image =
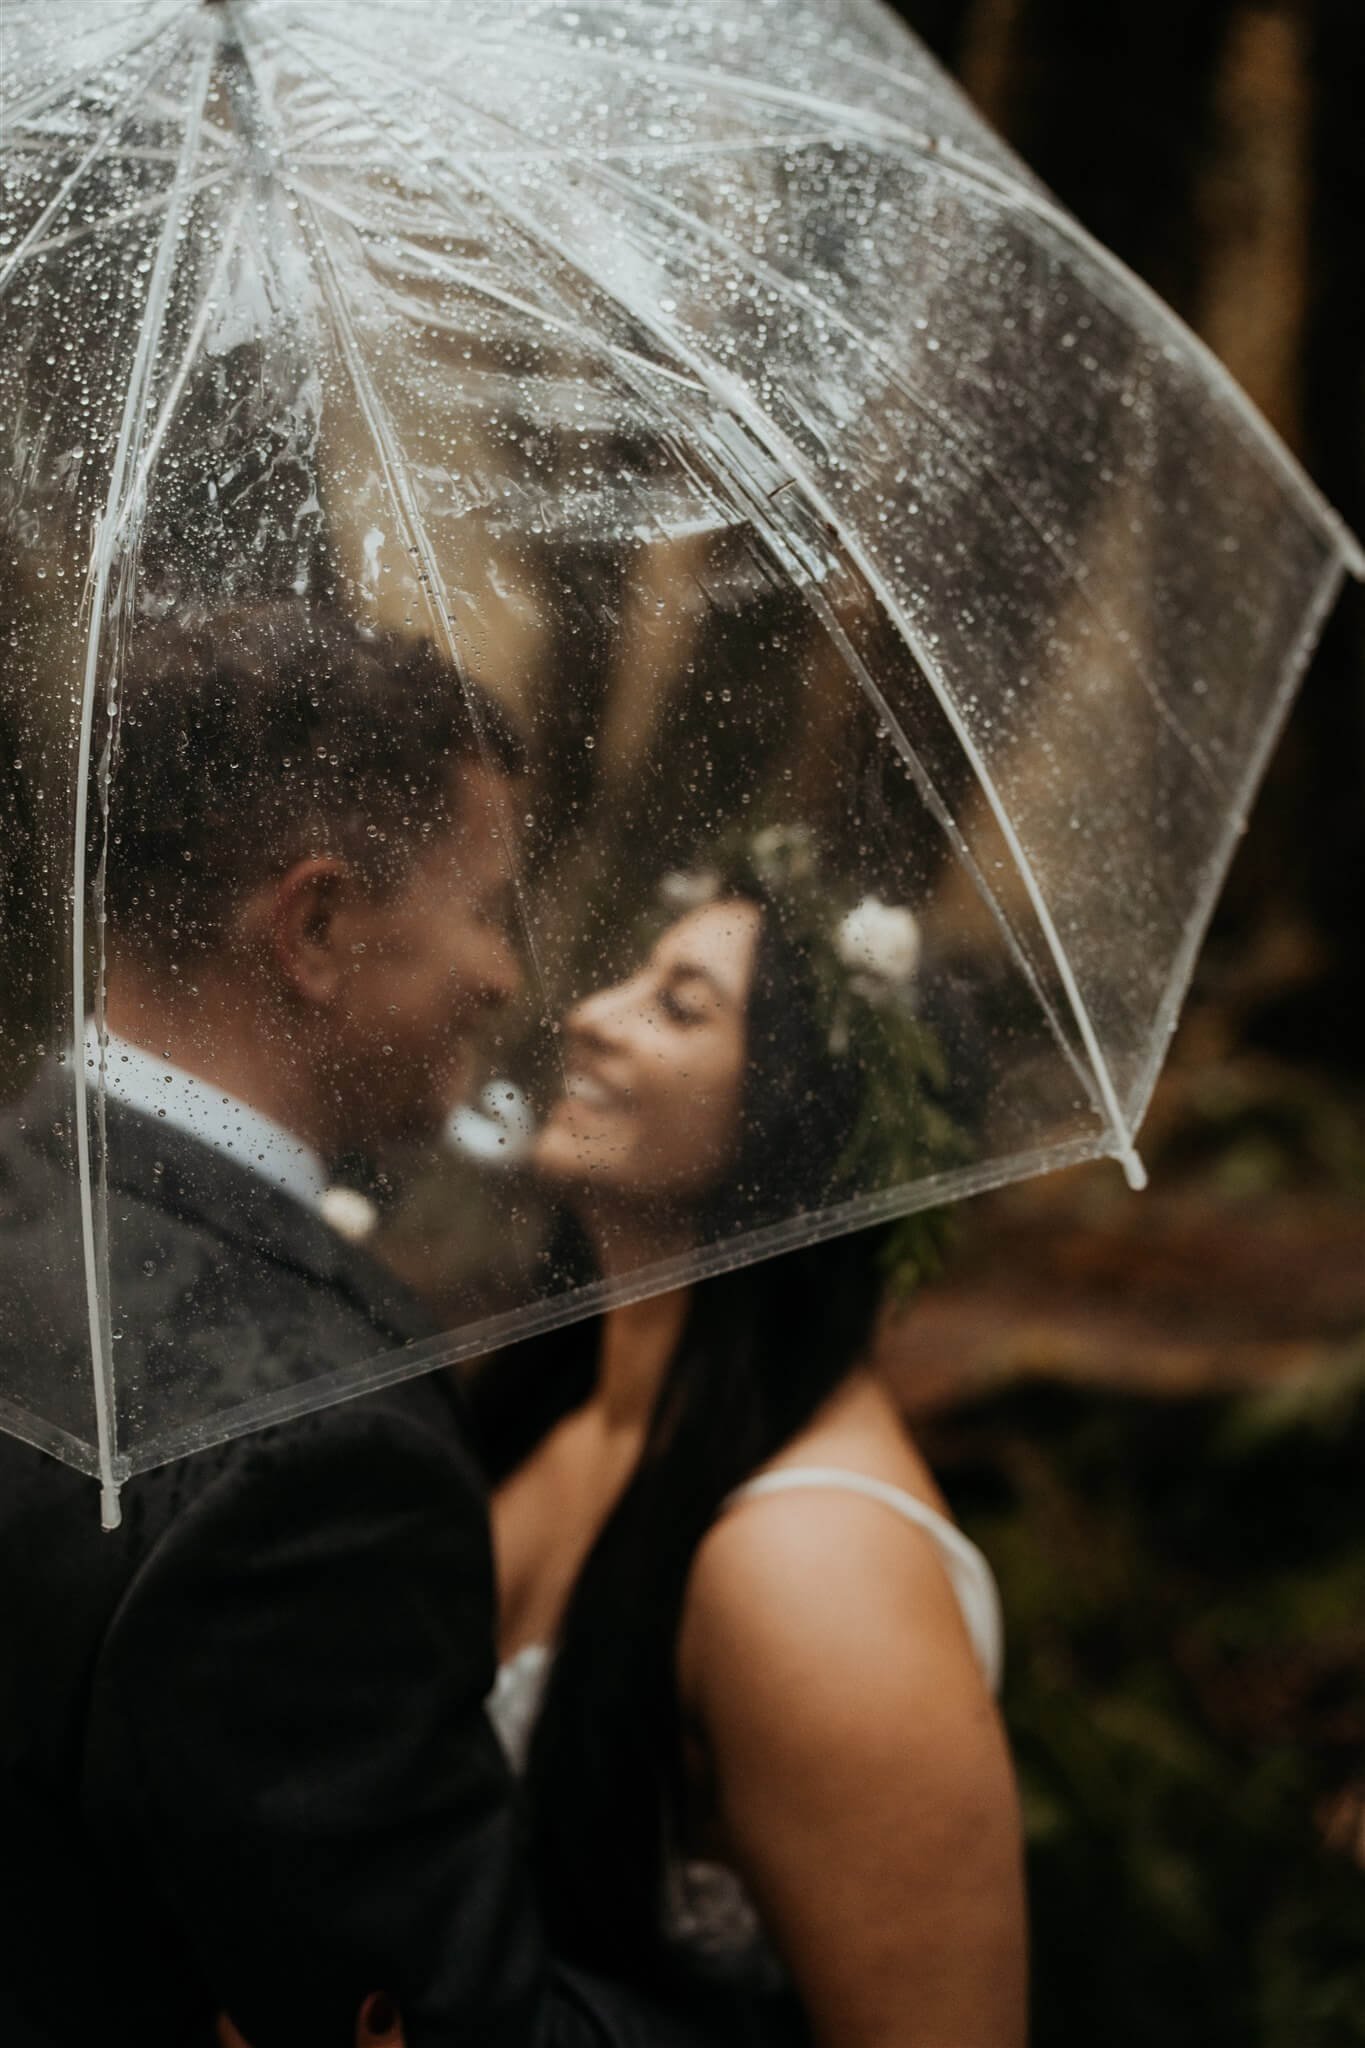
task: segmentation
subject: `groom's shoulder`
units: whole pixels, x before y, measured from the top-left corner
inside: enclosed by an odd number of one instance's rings
[[[217,1446],[131,1483],[128,1512],[145,1520],[139,1561],[143,1569],[160,1570],[171,1555],[215,1575],[235,1557],[267,1571],[282,1557],[305,1584],[310,1572],[345,1559],[403,1566],[432,1546],[480,1549],[486,1541],[487,1513],[483,1479],[454,1392],[440,1373],[381,1388]]]
[[[345,1607],[349,1586],[401,1588],[433,1567],[481,1583],[489,1574],[487,1518],[482,1478],[455,1406],[431,1379],[393,1386],[210,1448],[130,1479],[123,1489],[121,1525],[111,1533],[102,1531],[96,1482],[22,1442],[0,1436],[0,1627],[30,1673],[51,1665],[50,1677],[141,1617],[143,1635],[168,1613],[191,1632],[249,1588],[283,1614],[294,1611],[301,1638],[315,1625],[317,1604]]]

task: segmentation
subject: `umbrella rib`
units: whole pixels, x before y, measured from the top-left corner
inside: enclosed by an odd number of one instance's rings
[[[678,221],[725,252],[789,303],[807,304],[852,340],[882,368],[892,389],[938,432],[963,461],[970,481],[979,477],[1002,498],[1064,572],[1083,606],[1119,647],[1119,662],[1134,678],[1161,720],[1183,746],[1208,785],[1221,800],[1229,795],[1217,771],[1193,735],[1189,733],[1159,685],[1123,647],[1116,625],[1087,590],[1084,573],[1067,548],[1053,539],[1010,487],[1004,475],[984,461],[974,470],[970,458],[977,450],[977,438],[959,434],[950,418],[932,401],[922,397],[875,339],[864,334],[834,306],[816,299],[813,293],[710,224],[581,155],[575,159],[595,183],[605,183],[667,219]]]
[[[893,708],[840,623],[834,609],[819,590],[816,578],[808,572],[799,575],[806,599],[892,737],[929,815],[935,820],[992,917],[1068,1063],[1098,1111],[1100,1106],[1093,1091],[1094,1076],[1076,1053],[1013,925],[970,847],[964,833]],[[757,523],[764,506],[761,496],[751,500]],[[781,537],[768,533],[769,544],[779,550]]]
[[[812,306],[881,366],[891,386],[913,410],[930,423],[957,454],[972,479],[977,473],[970,462],[975,443],[961,435],[942,411],[917,393],[907,378],[874,338],[864,334],[833,305],[827,305],[727,234],[656,193],[652,193],[580,151],[564,152],[593,181],[700,235],[791,304]],[[1219,773],[1156,680],[1126,648],[1114,623],[1087,589],[1084,574],[1067,549],[1051,537],[999,473],[983,460],[978,474],[1033,534],[1043,550],[1059,565],[1085,611],[1097,622],[1118,651],[1117,664],[1134,679],[1162,724],[1173,735],[1213,794],[1222,802],[1229,794]],[[449,87],[450,96],[482,122],[520,134],[507,117],[471,101]],[[369,53],[346,37],[338,39],[358,57]]]
[[[312,52],[300,46],[295,39],[276,27],[272,32],[357,109],[373,121],[375,111],[359,98],[353,86],[342,80]],[[602,350],[618,363],[625,379],[650,408],[656,404],[657,394],[641,387],[639,355],[618,343],[601,340]],[[649,361],[650,376],[661,375],[672,384],[703,395],[710,387],[692,371],[681,368],[678,361]],[[515,213],[499,193],[462,160],[443,152],[443,160],[466,177],[469,184],[492,202],[505,220]],[[522,220],[522,228],[532,241],[551,249],[577,278],[586,276],[579,263],[536,223]],[[579,339],[582,331],[574,322],[569,302],[559,295],[563,317],[555,324]],[[697,480],[683,441],[673,443],[681,465]],[[358,55],[368,58],[369,54],[343,38],[331,38]],[[430,178],[431,162],[421,158],[420,167],[424,176]],[[410,158],[410,153],[392,134],[387,138]],[[658,331],[645,319],[638,323],[656,335]],[[291,189],[305,189],[291,173]],[[666,354],[677,357],[678,351],[668,344]]]
[[[932,90],[950,95],[978,120],[969,100],[938,65],[932,85],[916,73],[896,69],[885,57],[858,51],[844,45],[833,45],[827,53],[847,68],[891,83],[908,97],[927,98]],[[660,68],[675,75],[684,75],[684,68],[671,62],[602,47],[590,48],[566,42],[553,54],[606,67]],[[724,151],[765,146],[801,146],[813,139],[846,139],[848,104],[803,95],[795,97],[799,104],[837,106],[843,118],[839,126],[829,130],[774,137],[770,143],[719,143],[713,146]],[[514,38],[505,33],[497,37],[478,37],[460,41],[457,51],[447,54],[430,75],[442,78],[471,51],[497,56],[518,54]],[[686,75],[705,78],[708,83],[725,82],[731,92],[741,91],[749,84],[748,75],[701,66],[686,67]],[[409,7],[387,0],[385,18],[397,15],[431,29],[431,9],[425,4]],[[635,9],[636,17],[651,14],[672,25],[673,7],[667,6]],[[771,36],[778,23],[764,22],[765,50],[771,49]],[[941,146],[935,138],[923,137],[917,146],[934,150]],[[359,20],[371,19],[368,4],[355,13]],[[894,116],[873,113],[873,119],[895,122]],[[1033,175],[1021,165],[1026,179]]]
[[[305,196],[300,203],[322,291],[332,315],[338,339],[394,505],[422,568],[428,609],[462,689],[480,752],[490,767],[495,766],[451,621],[450,608],[439,563],[409,484],[404,475],[400,451],[383,403],[371,380],[355,328],[335,274],[332,257],[310,201]],[[547,986],[521,877],[512,853],[515,838],[506,801],[500,797],[497,802],[521,931],[544,1008],[548,1011]],[[242,53],[252,75],[263,116],[269,118],[249,52],[242,43]],[[564,1088],[568,1086],[562,1045],[555,1042]]]
[[[777,149],[805,149],[820,143],[846,140],[847,120],[831,127],[698,142],[623,142],[603,152],[604,157],[744,156]],[[491,56],[518,55],[514,40],[505,33],[501,36],[461,38],[455,53],[447,52],[426,76],[445,80],[454,65],[474,52]],[[894,72],[881,60],[840,49],[839,60],[856,68],[883,72],[907,90],[924,93],[928,89],[914,75]],[[539,144],[523,138],[520,153],[528,158],[552,160],[576,154],[574,145]],[[431,29],[431,14],[429,6],[401,7],[388,0],[383,11],[386,21],[397,15]],[[377,54],[370,46],[336,35],[331,26],[327,32],[329,42],[343,41],[356,54],[370,60]],[[579,59],[597,54],[604,63],[611,62],[611,52],[586,52],[566,44],[564,52]],[[373,18],[368,0],[354,17],[361,22]],[[653,11],[669,19],[669,9],[657,9]],[[731,75],[716,73],[717,78]]]
[[[580,347],[583,335],[566,315],[552,315],[544,307],[478,277],[463,276],[456,280],[466,294],[520,316]],[[354,231],[368,232],[368,224],[357,214],[296,176],[290,178],[290,188]],[[394,303],[432,331],[455,334],[461,331],[453,318],[436,314],[428,307],[415,305],[400,293],[394,293]],[[673,366],[650,363],[651,374],[662,374],[684,389],[695,391],[701,390],[692,376]],[[603,352],[622,364],[639,361],[627,347],[615,342],[605,342]],[[450,271],[447,264],[440,281],[451,282]],[[400,245],[420,254],[407,242]]]
[[[565,55],[619,69],[654,69],[755,102],[817,112],[842,124],[850,140],[893,145],[931,162],[944,173],[1038,217],[1141,300],[1165,325],[1176,327],[1231,410],[1237,413],[1292,489],[1307,500],[1360,577],[1365,575],[1365,552],[1216,357],[1165,305],[1154,291],[1032,181],[1025,182],[985,162],[951,140],[919,130],[895,118],[752,78],[737,79],[708,67],[663,63],[619,50],[569,48]]]
[[[931,687],[971,769],[1009,851],[1053,961],[1091,1065],[1092,1073],[1114,1142],[1114,1150],[1132,1187],[1143,1187],[1146,1178],[1099,1039],[1040,884],[987,765],[956,706],[946,682],[928,648],[879,570],[840,520],[836,509],[807,477],[798,458],[760,408],[748,405],[747,396],[740,416],[760,440],[787,463],[813,507],[839,537],[840,542],[900,632]]]
[[[691,356],[675,335],[659,327],[650,311],[626,305],[617,293],[618,302],[663,343],[666,352],[686,362],[694,378],[744,421],[761,445],[778,448],[784,468],[800,481],[808,499],[835,533],[898,628],[934,692],[974,774],[1012,858],[1059,977],[1088,1058],[1101,1109],[1131,1185],[1141,1185],[1144,1177],[1104,1054],[1042,890],[982,756],[957,709],[946,681],[900,602],[844,526],[778,428],[735,381],[716,377],[703,358]],[[496,202],[506,217],[518,219],[524,231],[548,247],[576,274],[582,273],[569,250],[471,166],[444,149],[439,154]],[[1017,934],[1013,934],[1015,955],[1055,1028],[1051,1008],[1038,985]],[[910,766],[913,752],[898,720],[890,722]],[[879,709],[890,718],[890,709],[878,691]],[[923,767],[915,762],[920,776],[929,781]],[[994,912],[995,898],[986,898]]]
[[[886,60],[836,43],[823,52],[845,66],[886,79],[908,95],[926,97],[931,86],[916,73],[897,70]],[[684,69],[666,56],[662,59],[598,46],[590,47],[566,40],[554,46],[552,62],[563,56],[609,65],[626,58],[636,65],[678,74]],[[435,74],[442,76],[471,49],[496,55],[516,51],[515,37],[504,32],[501,36],[480,36],[461,41],[456,53],[447,55]],[[384,17],[398,16],[432,30],[432,15],[429,5],[404,6],[397,0],[385,0]],[[637,20],[653,15],[671,28],[674,24],[675,7],[671,3],[653,7],[637,6],[631,11]],[[769,51],[780,36],[780,22],[771,19],[762,23],[765,51]],[[694,66],[690,70],[708,77],[739,79],[742,84],[746,74]],[[369,20],[373,14],[367,0],[365,5],[352,11],[356,19]],[[933,82],[938,91],[952,84],[945,73]],[[958,100],[965,99],[958,88],[952,88]]]
[[[88,1092],[85,1077],[85,906],[87,814],[89,808],[94,715],[102,631],[125,483],[141,432],[143,406],[164,323],[174,262],[185,217],[185,200],[211,78],[213,46],[207,39],[191,77],[181,151],[144,305],[142,330],[130,372],[104,513],[97,530],[91,565],[90,621],[85,657],[77,770],[73,864],[72,962],[75,1114],[83,1247],[92,1356],[104,1526],[116,1527],[120,1517],[112,1343],[107,1296],[101,1303],[98,1268],[107,1266],[107,1162],[102,1141],[98,1215],[91,1175]],[[103,962],[96,978],[96,1024],[99,1047],[97,1114],[103,1140],[105,1051],[103,1020]],[[103,923],[102,901],[96,921]]]
[[[661,73],[666,79],[683,81],[739,100],[746,106],[760,104],[818,118],[832,124],[845,140],[896,145],[913,155],[937,162],[948,159],[963,176],[986,185],[998,195],[1028,199],[1037,189],[988,164],[952,142],[891,115],[715,67],[662,60],[620,49],[569,47],[562,52],[567,62],[614,71]],[[508,54],[515,58],[521,52],[509,42]]]
[[[939,165],[949,159],[963,178],[986,185],[996,197],[1037,198],[1030,188],[938,137],[889,116],[711,67],[663,61],[617,49],[585,48],[568,43],[554,55],[581,69],[595,66],[609,71],[658,72],[740,100],[748,107],[756,103],[819,116],[828,126],[823,138],[894,144]],[[341,43],[368,64],[383,63],[388,69],[398,69],[380,48],[337,34],[330,24],[324,35],[329,44]],[[483,46],[513,62],[524,53],[513,38]],[[444,80],[451,68],[469,52],[463,42],[431,74]],[[810,138],[809,131],[797,130],[787,139],[792,147],[802,147]],[[272,32],[300,47],[282,26],[275,25]],[[481,108],[483,117],[509,125],[503,117]],[[297,24],[304,35],[324,32]],[[1066,226],[1068,217],[1058,212],[1058,220]]]
[[[846,527],[834,505],[822,493],[783,434],[743,390],[735,390],[729,396],[730,407],[757,440],[791,472],[814,510],[834,534],[900,633],[934,693],[1002,835],[1050,953],[1088,1057],[1101,1104],[1114,1141],[1114,1155],[1122,1163],[1131,1187],[1144,1186],[1145,1176],[1100,1042],[1043,891],[993,778],[954,701],[946,681],[919,632],[875,564]]]
[[[21,19],[39,19],[50,25],[52,8],[50,0],[7,0],[5,15],[11,17],[16,15]],[[125,0],[121,10],[125,18],[134,18],[147,13],[158,0],[130,0]],[[110,13],[119,11],[117,7],[87,5],[86,13],[93,18],[91,26],[85,33],[93,33],[96,27],[103,26]],[[5,26],[4,17],[0,17],[0,31]]]
[[[493,766],[482,722],[469,687],[464,661],[451,626],[449,602],[439,564],[414,497],[404,477],[401,460],[386,413],[370,379],[355,332],[332,269],[331,260],[314,221],[319,278],[334,319],[346,362],[362,411],[378,453],[392,499],[423,568],[423,580],[431,594],[427,605],[463,689],[482,757]],[[521,879],[510,850],[514,842],[512,831],[503,829],[522,933],[534,970],[544,1006],[548,1008],[545,978]],[[556,1048],[566,1089],[562,1049]],[[506,805],[499,799],[499,809],[505,813]]]
[[[75,66],[55,82],[51,82],[22,100],[2,109],[6,124],[30,121],[71,96],[101,63],[124,61],[160,38],[176,25],[175,16],[179,9],[171,7],[160,22],[124,49],[111,53],[106,52],[84,64]]]
[[[217,289],[222,282],[236,246],[236,237],[246,203],[243,197],[238,203],[222,235],[222,243],[214,268],[204,289],[197,315],[181,351],[175,374],[168,387],[151,434],[140,449],[138,467],[124,495],[118,518],[119,534],[140,511],[148,479],[193,366],[198,347],[214,311]]]
[[[845,139],[843,131],[831,128],[804,131],[799,135],[768,133],[710,141],[620,141],[595,152],[592,161],[628,165],[659,160],[673,165],[687,161],[741,160],[779,151],[789,156],[827,144],[841,144]],[[581,144],[537,142],[521,137],[516,129],[516,145],[487,151],[488,156],[509,158],[519,163],[553,163],[583,160]],[[318,125],[308,134],[309,156],[296,155],[296,161],[305,161],[312,167],[355,169],[353,154],[320,152],[319,146],[333,123]],[[486,120],[504,119],[485,110],[478,110]],[[360,46],[346,45],[360,56]],[[333,43],[345,40],[334,36]]]
[[[2,300],[14,275],[31,253],[61,245],[65,238],[46,243],[42,241],[43,234],[108,145],[110,139],[128,118],[155,75],[159,59],[154,55],[128,98],[124,99],[98,133],[82,157],[0,267],[0,296]],[[84,232],[94,231],[108,222],[84,223]]]
[[[944,177],[1034,215],[1136,299],[1164,326],[1175,329],[1227,409],[1259,447],[1264,458],[1339,552],[1355,577],[1365,579],[1365,550],[1212,351],[1166,307],[1157,294],[1034,182],[1026,182],[984,162],[953,141],[916,129],[896,118],[748,77],[738,77],[710,67],[672,63],[617,50],[566,45],[560,55],[568,62],[620,71],[657,71],[751,103],[789,107],[837,122],[846,139],[898,148],[935,166]],[[371,63],[384,60],[377,50],[353,43],[348,46]],[[514,60],[519,51],[509,39],[506,54]]]
[[[142,216],[163,212],[168,202],[168,195],[163,192],[152,197],[141,200],[95,221],[53,236],[37,244],[27,252],[30,258],[38,258],[75,245]],[[189,193],[194,195],[211,188],[225,178],[227,171],[223,168],[202,174],[190,182]]]
[[[633,307],[617,292],[614,300],[671,355],[684,363],[696,383],[737,417],[801,485],[810,504],[836,535],[899,631],[929,683],[975,775],[1013,859],[1067,997],[1090,1064],[1088,1078],[1099,1092],[1095,1108],[1109,1127],[1116,1151],[1132,1185],[1142,1185],[1144,1176],[1124,1120],[1104,1056],[1041,890],[984,762],[966,730],[938,668],[904,609],[810,478],[784,437],[743,388],[685,349],[677,337],[660,327],[650,310]],[[574,257],[545,226],[527,214],[464,160],[443,149],[440,157],[488,198],[533,241],[550,250],[575,276],[586,276]],[[1016,958],[1050,1019],[1053,1014],[1027,962],[1026,951],[1006,920]],[[307,52],[299,52],[314,68],[355,101],[355,94]],[[914,751],[895,720],[908,765]],[[647,393],[651,407],[658,407],[658,394]],[[430,177],[431,163],[423,160],[423,172]],[[592,290],[602,289],[591,277],[586,279]]]
[[[1202,942],[1217,902],[1217,881],[1226,874],[1270,758],[1281,735],[1309,659],[1336,600],[1347,566],[1335,555],[1326,561],[1312,599],[1305,612],[1295,645],[1282,670],[1278,689],[1255,746],[1245,762],[1215,850],[1202,869],[1206,880],[1186,920],[1155,1018],[1146,1065],[1129,1095],[1130,1121],[1136,1123],[1148,1106]]]

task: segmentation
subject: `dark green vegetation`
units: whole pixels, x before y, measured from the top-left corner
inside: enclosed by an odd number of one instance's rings
[[[938,1462],[968,1529],[987,1548],[1001,1580],[1012,1652],[1004,1702],[1022,1781],[1029,1845],[1034,1951],[1035,2048],[1343,2048],[1365,2041],[1365,1847],[1365,1348],[1359,1359],[1280,1391],[1179,1402],[1036,1385],[998,1396],[946,1426]]]

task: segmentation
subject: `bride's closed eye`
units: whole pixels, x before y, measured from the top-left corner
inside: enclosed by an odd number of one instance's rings
[[[664,984],[659,996],[660,1008],[670,1021],[684,1026],[705,1022],[715,1005],[709,995],[707,978],[686,969]]]
[[[670,1020],[684,1025],[703,1023],[737,1007],[731,993],[709,969],[691,960],[682,960],[667,966],[663,971],[658,994],[659,1006]]]

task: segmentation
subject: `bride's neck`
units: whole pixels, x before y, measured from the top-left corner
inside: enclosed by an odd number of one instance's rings
[[[644,1433],[652,1414],[670,1362],[681,1338],[690,1302],[690,1288],[684,1288],[610,1310],[604,1318],[594,1402],[609,1428]]]
[[[690,1300],[689,1286],[609,1309],[604,1316],[593,1407],[610,1431],[626,1430],[643,1435],[684,1326]],[[608,1283],[626,1280],[642,1270],[682,1256],[694,1245],[694,1234],[686,1220],[640,1203],[610,1202],[600,1198],[579,1208],[578,1219],[592,1246],[599,1273]]]

